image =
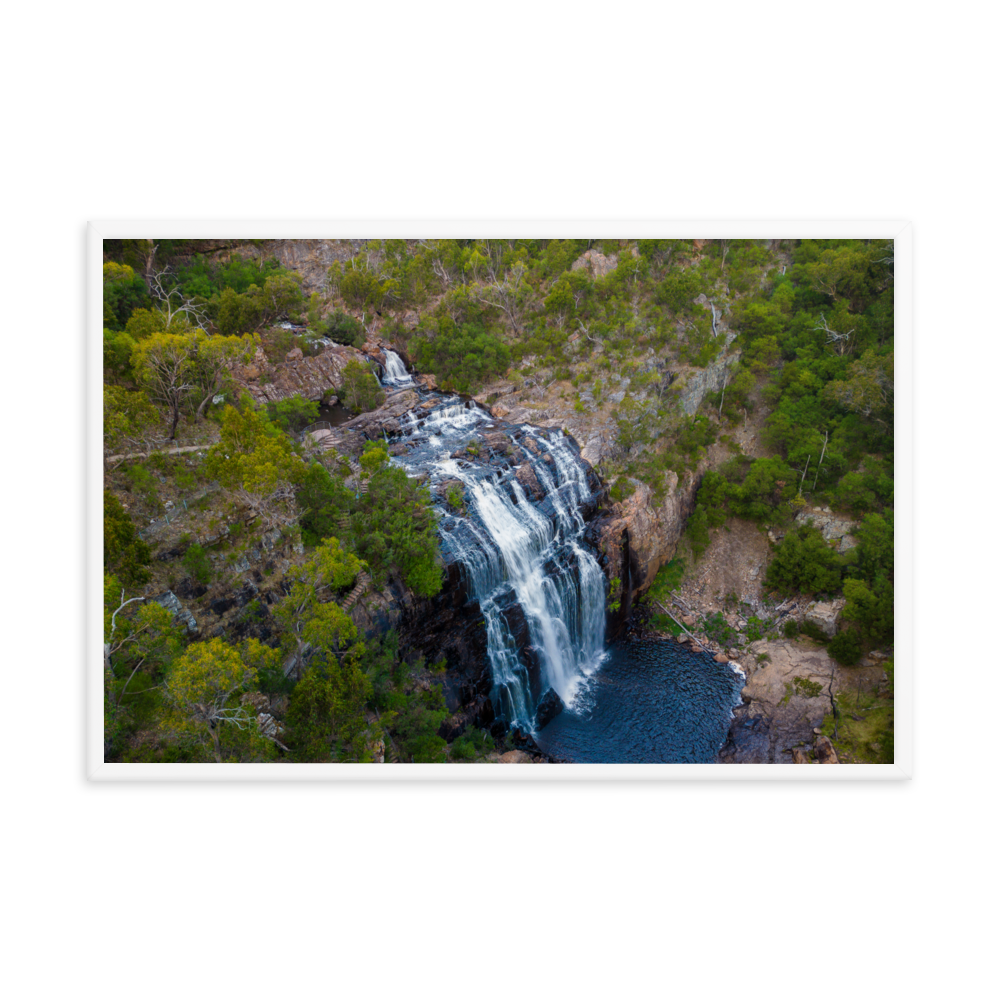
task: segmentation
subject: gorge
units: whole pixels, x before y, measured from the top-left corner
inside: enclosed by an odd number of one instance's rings
[[[455,672],[477,682],[463,686],[476,714],[472,721],[500,737],[510,729],[532,740],[553,760],[600,762],[708,762],[723,743],[733,707],[739,704],[743,677],[739,670],[670,642],[607,644],[608,626],[618,627],[621,619],[605,611],[611,583],[601,566],[593,527],[607,493],[574,442],[559,429],[507,424],[470,399],[423,391],[421,403],[399,418],[400,432],[385,438],[406,474],[426,480],[436,498],[442,552],[449,579],[439,603],[458,611],[467,631],[484,633],[455,654]],[[430,656],[449,651],[449,615],[434,615],[418,635]],[[389,389],[415,385],[398,354],[386,347],[382,383]]]

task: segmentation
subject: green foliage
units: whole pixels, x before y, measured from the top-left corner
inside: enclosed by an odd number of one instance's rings
[[[208,553],[200,544],[195,543],[187,548],[182,558],[182,564],[190,576],[200,584],[206,585],[211,581],[213,573],[212,563]]]
[[[820,696],[823,691],[823,684],[806,678],[796,676],[793,680],[794,687],[801,696],[807,698],[814,698]]]
[[[861,580],[849,579],[844,582],[844,594],[848,600],[842,613],[844,620],[856,623],[861,636],[866,642],[875,645],[887,642],[891,643],[894,635],[894,589],[892,584],[886,577],[879,577],[870,585]]]
[[[442,389],[471,393],[482,384],[501,375],[510,364],[511,354],[506,344],[481,326],[470,323],[459,325],[446,315],[435,320],[428,320],[422,323],[419,334],[412,342],[417,369],[437,374]]]
[[[267,403],[266,411],[268,419],[286,433],[297,433],[310,424],[319,420],[319,403],[307,399],[299,394],[274,402]]]
[[[322,335],[338,343],[359,348],[364,344],[366,337],[361,323],[341,310],[337,310],[323,323],[316,328]]]
[[[359,555],[370,565],[373,578],[378,582],[384,582],[390,573],[397,574],[419,596],[429,597],[439,592],[442,585],[442,572],[438,559],[439,545],[429,489],[408,477],[403,469],[386,463],[387,453],[377,447],[370,447],[361,461],[370,463],[373,470],[369,480],[367,496],[356,501],[350,519],[350,537]]]
[[[795,620],[790,618],[783,623],[782,632],[785,637],[789,639],[795,639],[799,634],[800,630],[798,622]]]
[[[442,690],[436,685],[432,685],[426,690],[416,690],[406,698],[390,728],[399,752],[401,762],[426,763],[440,763],[446,760],[445,751],[446,741],[438,735],[438,730],[448,715]]]
[[[741,641],[738,633],[728,623],[720,612],[713,612],[705,617],[702,623],[702,631],[710,638],[721,646],[727,648],[737,645]]]
[[[296,501],[301,512],[299,523],[301,527],[303,544],[315,547],[322,539],[339,534],[339,520],[350,513],[353,496],[346,488],[341,477],[332,476],[322,464],[315,462],[309,465],[296,491]]]
[[[363,645],[359,645],[342,657],[326,656],[326,666],[314,666],[307,671],[292,693],[287,714],[287,735],[296,760],[303,762],[328,762],[332,760],[362,762],[371,760],[369,742],[374,733],[370,733],[365,715],[365,705],[372,692],[371,682],[361,668]]]
[[[824,644],[828,643],[828,637],[814,622],[804,620],[800,628],[800,633],[817,642]]]
[[[220,416],[220,442],[208,451],[203,467],[206,474],[217,481],[234,503],[238,504],[250,519],[259,518],[262,525],[267,527],[290,522],[295,516],[293,489],[305,478],[306,466],[294,453],[288,437],[268,421],[264,413],[248,407],[242,410],[226,405]]]
[[[134,524],[113,493],[105,489],[104,494],[104,566],[106,572],[114,574],[125,584],[138,585],[147,582],[150,578],[149,566],[152,559],[150,548],[137,534]]]
[[[381,406],[385,399],[385,394],[377,378],[365,364],[352,359],[346,365],[342,374],[342,383],[338,390],[341,401],[354,412],[369,412]]]
[[[894,516],[892,511],[887,511],[883,514],[873,513],[865,516],[856,533],[858,544],[856,551],[858,559],[850,574],[859,577],[871,583],[881,578],[891,579],[894,571]]]
[[[703,291],[703,283],[696,271],[692,269],[671,271],[654,290],[654,301],[669,308],[676,313],[691,313],[693,306],[693,300]]]
[[[234,335],[255,330],[264,323],[265,315],[264,305],[258,296],[251,294],[241,294],[230,288],[225,288],[219,296],[215,312],[215,325],[222,335]]]
[[[145,283],[142,278],[135,274],[130,266],[109,262],[104,265],[103,298],[103,325],[109,330],[122,331],[133,312],[137,309],[148,307],[151,303]]]
[[[115,386],[103,385],[103,427],[105,452],[109,454],[143,449],[158,430],[161,423],[160,415],[143,391],[134,392]]]
[[[494,742],[488,733],[481,730],[470,727],[450,745],[449,758],[454,761],[471,761],[481,758],[494,749]]]
[[[131,356],[135,346],[135,341],[129,334],[123,331],[115,331],[104,327],[103,334],[103,367],[105,379],[110,378],[120,380],[127,378],[131,375]]]
[[[635,491],[636,485],[629,477],[623,476],[619,476],[612,485],[609,491],[609,495],[612,501],[617,502],[621,502],[631,496]]]
[[[783,594],[806,593],[833,593],[839,590],[844,561],[827,543],[819,530],[807,524],[799,526],[789,531],[777,546],[765,576],[764,585]]]
[[[830,655],[840,664],[847,666],[856,664],[861,656],[862,650],[857,634],[853,631],[839,631],[829,642],[827,648]]]

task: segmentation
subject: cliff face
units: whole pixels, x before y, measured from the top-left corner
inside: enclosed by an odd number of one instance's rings
[[[252,396],[257,403],[274,402],[299,394],[309,400],[320,401],[343,383],[343,370],[351,360],[366,361],[363,353],[347,346],[335,345],[312,357],[303,357],[300,352],[291,352],[283,362],[270,363],[260,348],[251,365],[241,367],[234,371],[234,380]]]

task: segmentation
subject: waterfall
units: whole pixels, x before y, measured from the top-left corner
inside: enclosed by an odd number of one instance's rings
[[[384,384],[388,384],[396,387],[411,386],[415,383],[407,371],[405,365],[399,355],[387,348],[384,352],[386,359],[384,376],[382,380]]]
[[[585,525],[580,506],[592,497],[584,465],[561,430],[496,424],[487,412],[454,396],[427,410],[412,410],[401,422],[408,453],[396,459],[411,474],[426,474],[435,494],[461,489],[463,510],[455,512],[447,502],[440,503],[442,549],[459,566],[471,600],[478,601],[484,619],[495,709],[508,723],[532,731],[537,703],[551,687],[570,711],[584,707],[587,679],[598,669],[604,656],[606,583],[602,569],[583,541]],[[386,381],[393,376],[388,359]]]

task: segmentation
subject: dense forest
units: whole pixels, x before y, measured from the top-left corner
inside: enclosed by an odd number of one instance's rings
[[[695,491],[680,556],[660,571],[654,593],[700,560],[714,536],[736,517],[778,534],[763,584],[775,600],[794,593],[845,600],[837,635],[810,634],[842,665],[857,664],[871,649],[891,650],[893,633],[893,248],[890,240],[372,240],[344,251],[317,287],[269,253],[267,240],[238,244],[153,239],[104,241],[104,388],[105,756],[120,762],[476,761],[505,746],[473,726],[456,736],[442,727],[449,714],[439,680],[448,665],[412,655],[393,628],[366,635],[350,614],[358,592],[396,590],[431,599],[444,585],[433,496],[392,461],[390,442],[373,438],[357,459],[313,448],[303,431],[321,419],[320,401],[296,393],[262,401],[247,390],[249,371],[262,383],[273,366],[340,348],[354,350],[329,392],[354,415],[375,411],[387,402],[371,350],[390,345],[442,391],[474,395],[493,406],[508,389],[613,427],[613,439],[595,464],[613,505],[645,485],[658,503],[675,476]],[[806,506],[836,511],[856,523],[855,545],[843,552],[795,515]],[[761,426],[762,455],[744,455],[732,432],[752,420]],[[891,699],[882,712],[874,760],[892,760]],[[682,402],[697,373],[718,374],[691,413]],[[213,608],[220,625],[195,627],[180,599]],[[708,449],[724,445],[726,461],[708,463]]]

